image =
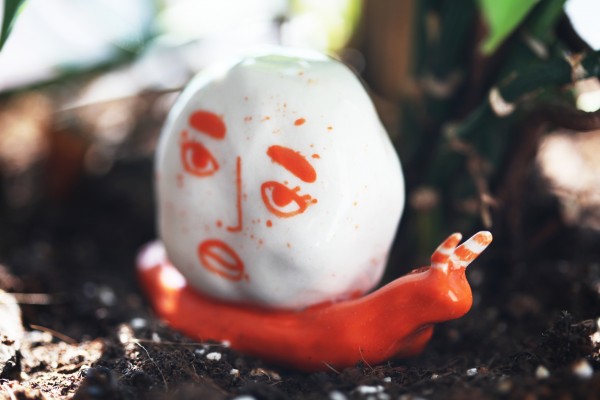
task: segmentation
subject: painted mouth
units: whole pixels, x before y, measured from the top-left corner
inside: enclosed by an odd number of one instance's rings
[[[237,252],[224,242],[218,239],[209,239],[200,243],[198,247],[198,254],[201,264],[209,271],[219,276],[232,281],[238,281],[244,278],[244,264]]]

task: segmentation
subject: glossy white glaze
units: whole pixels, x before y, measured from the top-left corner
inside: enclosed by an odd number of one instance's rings
[[[160,233],[170,259],[192,286],[203,293],[221,299],[277,308],[300,308],[326,301],[343,299],[372,289],[381,277],[404,204],[403,178],[398,158],[369,98],[358,78],[344,65],[323,55],[304,52],[298,55],[283,50],[269,55],[249,56],[230,64],[205,70],[192,81],[173,107],[163,130],[157,153],[156,170]]]

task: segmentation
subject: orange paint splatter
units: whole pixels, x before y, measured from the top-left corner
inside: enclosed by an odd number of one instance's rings
[[[196,141],[184,139],[180,146],[180,157],[185,171],[190,174],[200,177],[210,176],[220,168],[216,160],[209,150],[201,143]],[[186,137],[183,133],[181,137]]]
[[[216,222],[216,226],[220,228],[224,225],[223,224],[221,220],[217,220]]]
[[[225,279],[233,281],[240,281],[244,276],[244,264],[234,249],[221,240],[215,239],[210,239],[199,244],[197,250],[201,264],[209,271]]]
[[[332,131],[333,129],[333,127],[332,126],[328,126],[327,129],[328,131]]]
[[[189,118],[189,123],[191,127],[200,132],[217,139],[224,139],[226,132],[226,127],[221,117],[214,113],[202,110],[199,110],[192,113]]]
[[[267,121],[271,119],[271,117],[269,116],[265,116],[262,120],[261,118],[261,122]]]
[[[277,145],[273,145],[267,150],[267,154],[274,162],[279,164],[305,182],[310,183],[314,182],[316,180],[317,176],[316,172],[310,163],[300,153],[289,148]]]
[[[266,222],[266,226],[268,227],[272,227],[273,225],[271,220],[267,220]]]
[[[245,116],[244,118],[244,122],[248,122],[252,121],[253,117],[251,116]]]
[[[314,155],[313,153],[311,157],[315,159],[320,159],[320,155],[315,153]]]
[[[275,215],[282,218],[286,218],[294,216],[304,212],[310,204],[316,203],[315,202],[310,195],[298,195],[299,187],[292,189],[275,181],[269,181],[261,184],[261,193],[262,199],[265,205],[270,212]],[[296,205],[289,207],[293,203]]]
[[[299,118],[294,121],[294,125],[296,126],[300,126],[304,124],[307,121],[303,118]]]
[[[289,248],[293,247],[292,246],[288,241],[287,246]]]
[[[237,223],[235,226],[228,226],[227,230],[231,232],[237,232],[242,230],[243,225],[242,220],[243,222],[242,207],[242,198],[241,189],[242,185],[241,170],[241,158],[237,156],[236,163],[236,195]]]

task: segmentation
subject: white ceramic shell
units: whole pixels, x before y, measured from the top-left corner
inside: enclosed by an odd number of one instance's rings
[[[164,127],[157,151],[156,172],[160,233],[170,259],[192,286],[204,294],[225,300],[276,308],[301,308],[321,302],[344,299],[372,289],[380,280],[404,204],[403,178],[398,158],[367,94],[358,78],[343,64],[320,54],[280,50],[267,55],[249,56],[230,64],[207,69],[194,78],[175,104]]]

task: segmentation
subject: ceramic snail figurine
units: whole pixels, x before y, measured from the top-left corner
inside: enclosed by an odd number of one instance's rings
[[[451,235],[432,255],[432,266],[418,270],[366,295],[380,281],[404,203],[403,180],[399,160],[364,88],[354,74],[341,63],[319,54],[278,50],[272,54],[248,56],[230,64],[204,70],[187,87],[174,106],[163,129],[156,157],[156,179],[159,213],[159,229],[162,240],[145,247],[138,258],[138,272],[145,291],[159,316],[181,331],[200,340],[228,341],[233,348],[284,365],[307,371],[350,366],[361,360],[376,363],[394,356],[408,356],[420,352],[432,334],[432,323],[460,317],[470,309],[472,299],[464,268],[491,242],[491,234],[482,231],[456,249],[461,235]]]

